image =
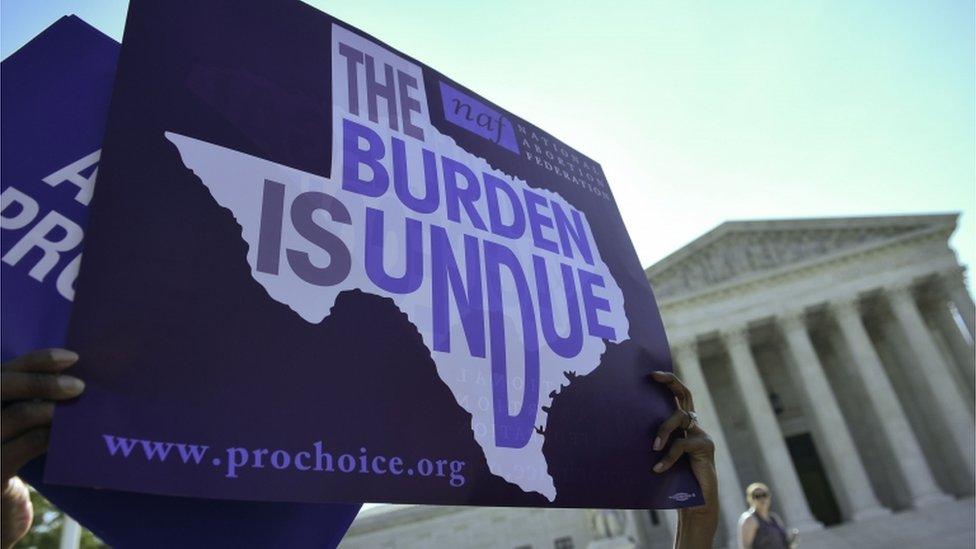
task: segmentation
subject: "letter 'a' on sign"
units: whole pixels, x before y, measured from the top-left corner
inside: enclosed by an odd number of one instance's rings
[[[674,409],[673,398],[647,378],[652,370],[671,370],[669,351],[656,305],[600,165],[556,137],[382,42],[302,3],[197,1],[155,2],[134,0],[131,6],[96,188],[69,343],[85,358],[78,366],[90,390],[58,413],[45,477],[52,482],[182,496],[273,501],[371,502],[562,507],[666,508],[701,504],[700,490],[685,461],[665,474],[654,474],[650,434]]]

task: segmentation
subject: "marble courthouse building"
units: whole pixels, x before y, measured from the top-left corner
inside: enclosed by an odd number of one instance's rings
[[[726,222],[646,270],[666,324],[676,369],[693,393],[701,421],[715,441],[722,516],[716,547],[733,546],[736,521],[744,508],[743,489],[754,480],[768,483],[774,495],[774,509],[803,535],[802,547],[883,547],[924,542],[928,547],[973,547],[973,501],[976,446],[974,332],[974,302],[965,282],[964,270],[947,241],[956,229],[957,214]],[[631,540],[636,547],[669,547],[675,512],[552,510],[412,506],[386,506],[365,511],[353,525],[341,547],[476,547],[568,549],[602,544],[609,535]]]

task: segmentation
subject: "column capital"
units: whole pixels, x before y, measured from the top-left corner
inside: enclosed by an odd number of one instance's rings
[[[966,268],[957,265],[957,266],[947,269],[939,273],[937,277],[938,281],[943,288],[949,293],[960,290],[967,291],[967,286],[965,280]]]
[[[729,346],[738,345],[749,345],[749,329],[747,325],[743,324],[720,329],[720,338]]]
[[[780,326],[787,332],[796,331],[802,329],[806,329],[806,316],[805,311],[801,309],[789,310],[779,313],[776,317],[776,323]]]
[[[903,281],[884,287],[884,296],[888,298],[893,303],[910,303],[915,304],[915,283],[908,281]]]
[[[915,284],[911,281],[904,281],[884,287],[884,294],[894,299],[902,300],[906,299],[910,300],[914,300],[914,292]]]
[[[836,316],[855,314],[860,315],[861,311],[861,307],[860,298],[855,295],[851,295],[833,299],[828,302],[828,308]]]

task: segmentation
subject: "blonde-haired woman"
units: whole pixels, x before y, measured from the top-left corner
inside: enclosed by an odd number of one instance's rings
[[[798,539],[798,532],[794,528],[788,535],[783,522],[775,513],[770,512],[771,496],[769,488],[765,484],[757,482],[749,485],[746,490],[746,499],[749,509],[743,513],[739,521],[739,549],[786,549],[796,547]]]

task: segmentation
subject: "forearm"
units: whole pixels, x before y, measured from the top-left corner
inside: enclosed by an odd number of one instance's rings
[[[678,512],[678,532],[675,543],[675,549],[697,549],[710,548],[714,539],[718,523],[718,513],[698,513],[688,510],[683,510]]]
[[[716,482],[702,483],[705,505],[681,509],[678,512],[678,519],[677,532],[674,549],[706,549],[711,547],[716,533],[719,519],[719,509]],[[710,472],[711,479],[715,479],[714,466]]]

